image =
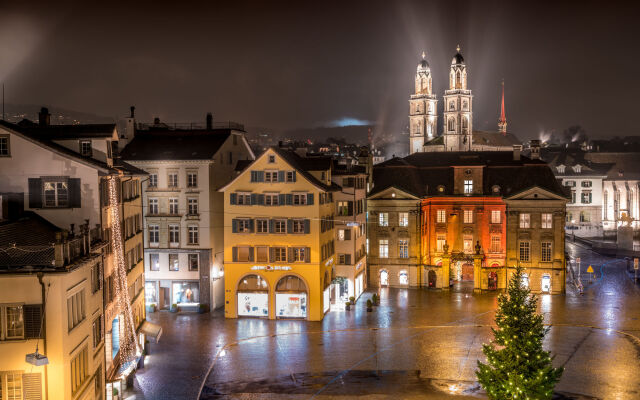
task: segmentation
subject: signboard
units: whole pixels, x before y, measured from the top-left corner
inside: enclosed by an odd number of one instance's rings
[[[251,270],[260,270],[271,271],[282,270],[287,271],[291,270],[291,266],[272,266],[268,265],[264,266],[260,266],[256,265],[251,267]]]
[[[634,258],[634,270],[638,270],[639,268],[639,260],[638,258]]]
[[[594,273],[594,271],[591,265],[590,264],[587,270],[588,273]]]

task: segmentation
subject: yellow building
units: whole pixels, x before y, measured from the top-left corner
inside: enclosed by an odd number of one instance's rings
[[[227,318],[247,317],[276,318],[296,318],[316,321],[321,320],[329,309],[329,286],[333,277],[334,255],[333,192],[337,186],[331,184],[331,159],[323,157],[304,158],[291,151],[273,147],[269,149],[243,169],[236,178],[219,190],[224,192],[225,206],[224,215],[225,314]]]

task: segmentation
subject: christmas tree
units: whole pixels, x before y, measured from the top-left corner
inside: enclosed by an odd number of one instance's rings
[[[508,283],[507,294],[501,294],[498,300],[499,305],[495,319],[497,327],[492,329],[494,339],[491,343],[483,345],[483,352],[487,359],[487,365],[478,361],[477,378],[490,399],[552,399],[553,389],[560,379],[564,368],[553,368],[551,354],[543,349],[543,340],[549,329],[544,327],[542,315],[537,313],[537,298],[530,294],[530,290],[522,285],[523,269],[518,267]]]

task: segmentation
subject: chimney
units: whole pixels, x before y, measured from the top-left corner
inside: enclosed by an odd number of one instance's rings
[[[135,118],[135,106],[131,106],[130,109],[130,118]]]
[[[213,128],[213,116],[211,112],[208,112],[206,115],[206,129],[208,130],[212,130]]]
[[[39,125],[42,126],[49,126],[50,124],[50,115],[48,111],[48,108],[44,107],[42,107],[40,112],[39,115]]]
[[[530,141],[530,150],[531,151],[530,156],[531,159],[534,160],[540,159],[540,140],[536,139]]]
[[[513,147],[513,160],[515,161],[519,161],[522,149],[522,145],[516,144],[514,144]]]
[[[154,125],[159,125],[160,123],[160,119],[159,117],[155,117],[154,120]]]

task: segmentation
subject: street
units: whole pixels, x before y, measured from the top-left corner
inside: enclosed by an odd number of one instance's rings
[[[449,292],[423,290],[381,289],[381,304],[368,314],[365,303],[372,293],[364,293],[353,311],[331,311],[322,322],[250,319],[225,320],[220,310],[210,315],[154,313],[148,315],[148,320],[163,325],[164,333],[159,344],[153,344],[145,369],[138,371],[135,378],[135,389],[129,399],[196,399],[201,390],[201,399],[236,398],[316,398],[351,397],[385,398],[399,395],[403,398],[484,398],[475,380],[476,360],[484,360],[480,344],[489,341],[498,293],[473,294],[468,286],[462,285]],[[563,376],[556,389],[557,398],[634,399],[640,397],[640,319],[640,290],[625,272],[626,262],[602,256],[568,242],[567,251],[572,258],[581,257],[584,293],[580,294],[568,281],[566,295],[540,295],[539,306],[550,329],[544,347],[555,354],[554,365],[566,367]],[[593,265],[596,279],[590,284],[587,265]]]

